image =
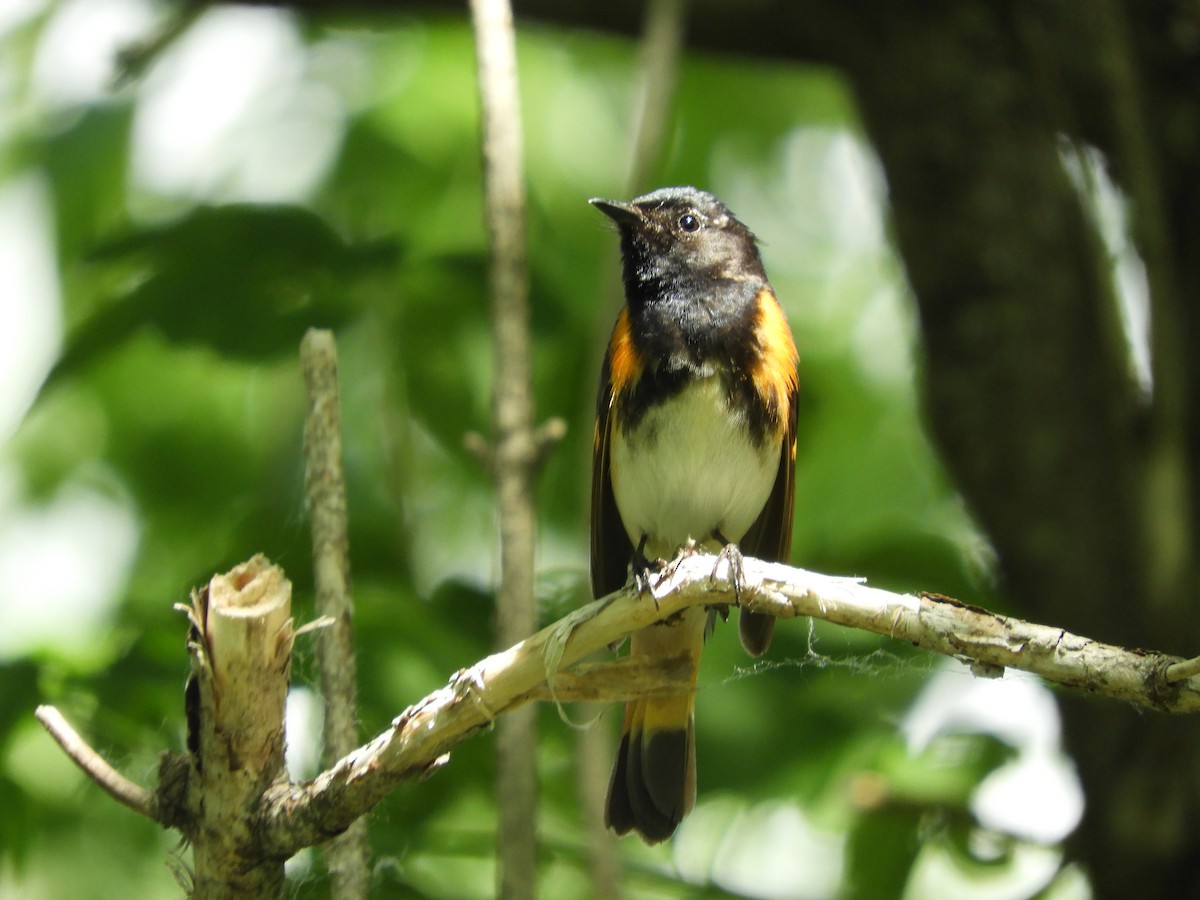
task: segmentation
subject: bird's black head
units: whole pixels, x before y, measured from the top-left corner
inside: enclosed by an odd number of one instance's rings
[[[670,187],[660,189],[626,202],[594,198],[588,201],[615,222],[620,230],[626,292],[629,297],[669,291],[700,279],[745,281],[766,279],[754,235],[713,195],[692,187]]]

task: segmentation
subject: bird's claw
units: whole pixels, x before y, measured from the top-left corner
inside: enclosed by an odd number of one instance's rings
[[[741,595],[746,583],[746,579],[743,554],[737,544],[732,542],[727,542],[719,552],[710,577],[711,582],[715,582],[722,562],[727,564],[731,583],[736,601],[740,604]]]

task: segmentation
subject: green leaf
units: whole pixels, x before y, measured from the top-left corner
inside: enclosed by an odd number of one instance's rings
[[[257,360],[294,350],[308,327],[335,328],[346,323],[359,307],[353,288],[355,281],[395,262],[397,248],[389,242],[350,246],[320,216],[298,207],[231,205],[197,208],[178,221],[125,235],[101,246],[89,259],[98,268],[119,271],[131,285],[110,303],[93,313],[68,339],[65,351],[47,379],[47,386],[80,372],[98,357],[115,349],[140,329],[151,328],[174,343],[207,346],[228,357]]]

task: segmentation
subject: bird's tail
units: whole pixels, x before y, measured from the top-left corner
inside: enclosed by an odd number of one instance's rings
[[[621,835],[635,829],[648,844],[658,843],[670,837],[682,819],[693,807],[696,795],[696,770],[694,732],[693,694],[660,699],[637,700],[627,704],[619,749],[610,780],[605,816],[606,824]]]
[[[773,634],[776,621],[775,617],[767,614],[755,613],[742,609],[739,613],[739,637],[744,649],[751,655],[756,657],[764,654],[769,647]]]
[[[626,706],[620,744],[610,780],[605,813],[606,824],[619,834],[636,831],[650,844],[669,839],[685,815],[692,809],[696,796],[696,767],[694,713],[694,690],[708,617],[707,611],[695,608],[636,633],[631,640],[631,656],[643,655],[662,660],[681,656],[691,672],[689,690],[675,695],[630,701]]]

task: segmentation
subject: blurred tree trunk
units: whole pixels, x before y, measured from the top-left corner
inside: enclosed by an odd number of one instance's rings
[[[925,345],[927,406],[932,429],[957,482],[998,551],[1003,585],[1030,616],[1120,643],[1196,654],[1200,637],[1195,538],[1200,452],[1196,355],[1197,309],[1194,299],[1200,243],[1197,11],[1162,3],[949,3],[917,15],[911,6],[882,6],[870,22],[845,22],[845,63],[888,178],[895,230],[919,307]],[[1072,849],[1090,870],[1097,896],[1200,896],[1200,721],[1146,717],[1116,706],[1063,697],[1066,737],[1087,791],[1087,810]],[[1102,151],[1113,179],[1129,199],[1132,226],[1151,286],[1152,396],[1138,396],[1117,318],[1111,264],[1062,163],[1066,141],[1084,141]]]

